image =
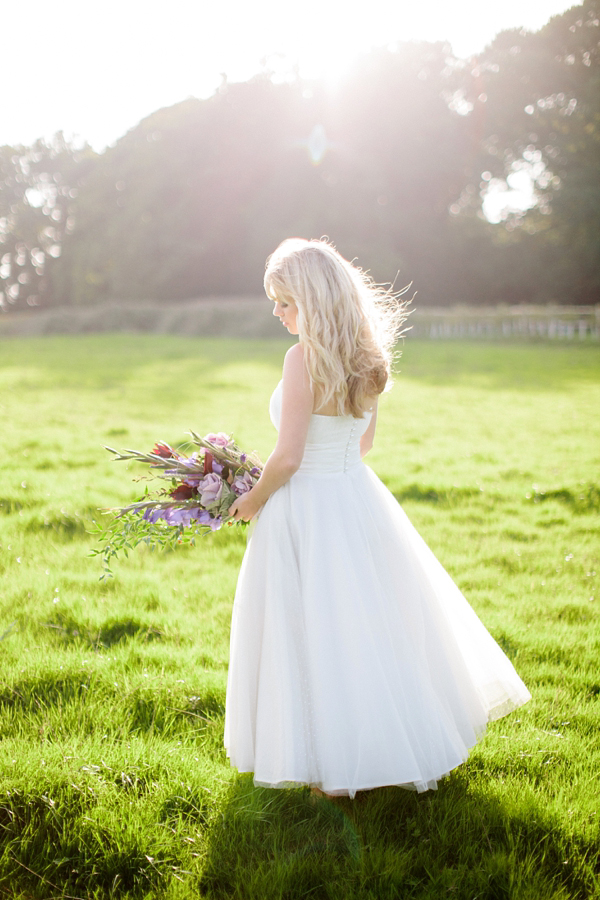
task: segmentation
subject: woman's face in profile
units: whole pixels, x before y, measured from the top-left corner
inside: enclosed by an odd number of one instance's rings
[[[281,322],[288,330],[290,334],[298,335],[297,320],[298,311],[295,303],[290,300],[282,300],[276,299],[274,303],[273,315],[279,318]]]

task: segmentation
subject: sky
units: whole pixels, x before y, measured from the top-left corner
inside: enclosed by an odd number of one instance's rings
[[[152,112],[192,96],[209,97],[226,76],[231,81],[245,80],[265,68],[281,75],[295,67],[307,78],[322,77],[335,82],[359,55],[374,46],[383,46],[406,40],[448,40],[456,56],[464,58],[480,52],[500,30],[519,26],[536,31],[550,18],[574,5],[564,0],[420,0],[301,0],[133,0],[28,0],[27,5],[8,0],[2,11],[4,85],[0,98],[0,144],[31,144],[37,137],[48,137],[59,130],[78,141],[86,140],[99,152]]]

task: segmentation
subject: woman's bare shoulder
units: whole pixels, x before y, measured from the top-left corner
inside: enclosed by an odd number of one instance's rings
[[[290,348],[286,353],[283,368],[283,375],[284,379],[288,378],[299,379],[303,381],[308,377],[304,354],[304,350],[301,344],[297,343]]]
[[[286,353],[283,366],[283,374],[284,392],[287,386],[304,394],[313,396],[310,387],[310,381],[304,355],[304,348],[299,344],[295,344]]]
[[[304,348],[299,342],[290,347],[285,355],[285,359],[286,363],[289,360],[291,364],[300,365],[304,365]]]

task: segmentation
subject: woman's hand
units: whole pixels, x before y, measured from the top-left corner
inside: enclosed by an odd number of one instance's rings
[[[236,521],[250,521],[259,511],[262,505],[256,498],[252,496],[253,491],[252,490],[243,494],[235,500],[229,509],[229,512]]]

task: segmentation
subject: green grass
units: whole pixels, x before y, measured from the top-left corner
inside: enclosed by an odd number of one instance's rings
[[[94,541],[87,533],[99,507],[124,504],[139,493],[134,466],[113,462],[101,445],[144,449],[159,439],[178,444],[188,431],[231,430],[242,445],[266,457],[275,442],[266,404],[279,375],[286,343],[130,335],[9,339],[0,343],[0,585],[0,896],[20,898],[301,898],[539,900],[599,897],[600,631],[598,620],[600,409],[600,350],[594,346],[510,345],[407,341],[395,389],[382,399],[377,439],[368,461],[397,497],[530,687],[534,698],[526,707],[492,726],[467,763],[441,783],[437,792],[419,795],[393,788],[359,794],[354,801],[313,801],[307,790],[255,790],[249,777],[230,770],[222,744],[230,610],[246,536],[233,528],[166,555],[140,550],[115,565],[115,579],[101,582],[99,562],[87,555]]]

